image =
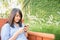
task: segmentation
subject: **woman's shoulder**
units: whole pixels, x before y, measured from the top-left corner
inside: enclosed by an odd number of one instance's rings
[[[7,30],[10,26],[9,23],[5,23],[2,27],[4,30],[6,28]]]

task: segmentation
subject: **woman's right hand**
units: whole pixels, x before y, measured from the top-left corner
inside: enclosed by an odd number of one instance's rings
[[[24,31],[24,29],[22,28],[18,28],[20,29],[16,32],[19,34],[23,33]]]
[[[16,32],[14,34],[9,40],[17,40],[15,39],[19,36],[18,35],[24,32],[23,28],[18,28],[20,29]]]

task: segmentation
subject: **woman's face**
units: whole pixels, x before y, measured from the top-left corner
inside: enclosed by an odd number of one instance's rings
[[[14,19],[14,22],[19,22],[20,18],[21,20],[19,13],[17,12]]]

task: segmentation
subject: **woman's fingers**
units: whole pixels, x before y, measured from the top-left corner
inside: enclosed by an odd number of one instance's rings
[[[28,31],[28,27],[24,27],[24,31]]]
[[[19,33],[23,33],[24,31],[23,27],[22,29],[21,27],[19,30]]]

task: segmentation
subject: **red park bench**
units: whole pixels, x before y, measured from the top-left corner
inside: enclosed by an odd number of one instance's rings
[[[54,40],[55,39],[55,35],[53,34],[44,33],[36,32],[29,31],[28,34],[28,40]],[[4,19],[0,18],[0,32],[1,34],[1,29],[4,24],[6,23],[7,19]],[[1,36],[0,35],[0,40],[1,40]]]

